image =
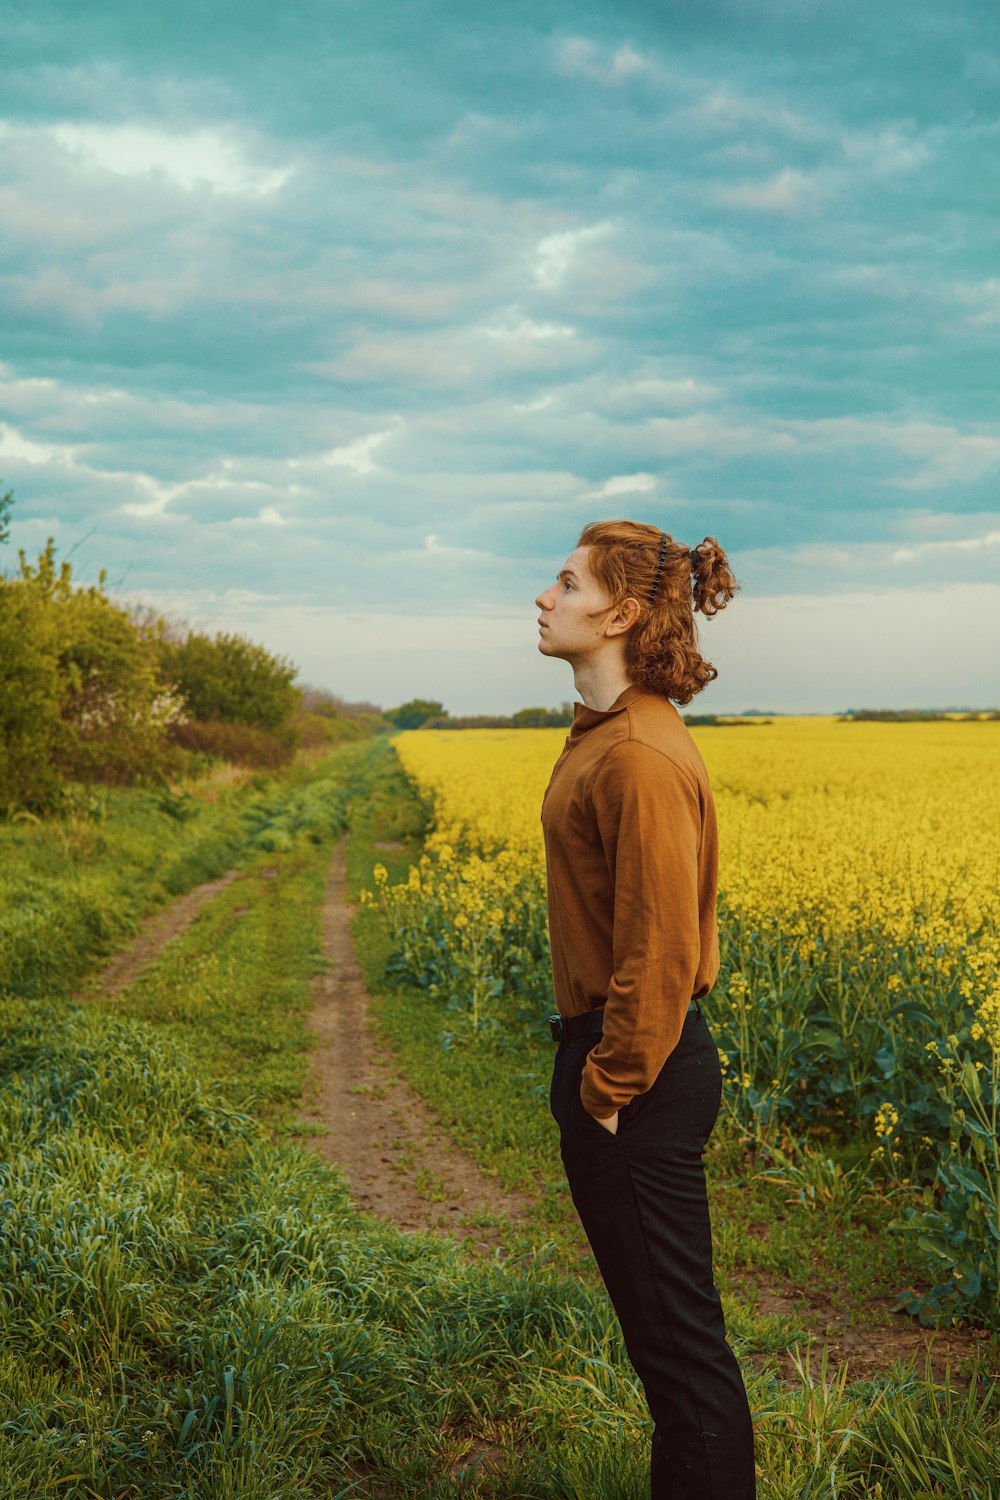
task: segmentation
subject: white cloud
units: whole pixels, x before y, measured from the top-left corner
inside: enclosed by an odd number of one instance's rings
[[[675,117],[681,123],[703,125],[720,132],[744,131],[748,126],[757,126],[799,139],[811,139],[828,136],[829,128],[779,102],[742,95],[727,86],[720,87],[710,86],[707,92],[693,105],[686,108]]]
[[[123,513],[140,518],[144,518],[163,515],[171,501],[180,491],[181,485],[163,485],[150,476],[143,474],[134,474],[133,478],[137,488],[148,493],[150,498],[144,501],[132,501],[123,503],[120,508]]]
[[[673,418],[659,417],[648,419],[643,426],[644,437],[655,443],[656,449],[662,455],[702,453],[728,457],[749,453],[790,452],[798,446],[796,438],[792,433],[765,419],[754,422],[734,420],[701,412],[690,416]]]
[[[534,273],[537,284],[546,289],[552,289],[560,285],[586,245],[606,235],[611,227],[607,221],[573,230],[546,235],[537,245],[534,256]]]
[[[13,427],[0,423],[0,458],[9,459],[35,465],[57,464],[64,466],[72,466],[74,450],[66,445],[38,442],[25,436]]]
[[[903,562],[918,559],[929,553],[968,550],[977,550],[1000,544],[1000,530],[992,530],[980,536],[927,541],[896,549],[891,553],[891,562]]]
[[[512,307],[496,313],[489,323],[470,326],[454,325],[413,335],[360,331],[352,347],[332,361],[304,366],[309,372],[329,376],[338,381],[370,382],[382,388],[386,382],[404,382],[424,399],[434,390],[476,391],[483,399],[495,386],[514,376],[557,373],[577,368],[595,358],[595,346],[578,337],[573,326],[530,318]]]
[[[258,519],[261,524],[276,525],[284,526],[288,524],[287,518],[280,513],[275,507],[268,506],[263,508],[258,514]]]
[[[424,539],[424,546],[422,550],[426,554],[433,554],[451,558],[488,558],[493,555],[485,550],[462,547],[442,542],[439,536],[435,534],[428,534]]]
[[[843,570],[857,564],[857,554],[844,547],[826,543],[804,543],[791,548],[782,548],[782,554],[788,565],[798,565],[812,569],[829,569]],[[858,548],[858,554],[864,549]]]
[[[891,264],[860,263],[838,267],[830,273],[832,282],[849,287],[861,287],[891,301],[903,302],[919,296],[924,298],[939,296],[941,289],[938,285],[928,283],[927,278],[917,276],[914,272],[902,270]]]
[[[728,154],[737,160],[742,147],[747,155],[763,157],[769,154],[770,144],[765,137],[777,135],[815,150],[824,150],[826,160],[854,164],[875,175],[899,174],[915,170],[933,158],[934,132],[918,134],[912,121],[889,122],[869,129],[849,129],[835,117],[822,118],[790,108],[783,100],[742,94],[727,86],[710,86],[696,103],[679,110],[671,121],[682,128],[703,127],[722,135],[740,133],[742,138]]]
[[[948,566],[949,585],[955,583],[958,574],[969,572],[979,553],[985,566],[976,569],[974,581],[981,584],[989,575],[987,550],[1000,544],[1000,530],[996,529],[996,516],[967,517],[951,514],[925,518],[929,529],[968,529],[978,519],[984,528],[979,534],[915,539],[900,545],[886,539],[847,542],[817,541],[777,545],[771,542],[740,550],[737,569],[759,584],[766,579],[769,592],[786,578],[807,567],[817,577],[835,578],[836,574],[846,575],[858,590],[859,598],[876,580],[886,579],[886,564],[896,567],[900,581],[922,579],[934,591],[944,586],[942,563],[946,564],[958,554],[966,554],[965,565]],[[893,529],[912,532],[909,516],[901,516]]]
[[[345,467],[359,475],[374,473],[378,468],[372,456],[375,450],[398,430],[399,419],[397,419],[397,426],[371,433],[350,443],[333,449],[322,455],[322,461],[329,465]]]
[[[620,495],[638,493],[648,493],[656,487],[657,481],[656,476],[642,471],[632,474],[613,476],[597,488],[589,492],[587,498],[599,499],[616,497]]]
[[[722,387],[693,377],[674,378],[649,377],[614,382],[602,395],[600,404],[615,411],[659,411],[672,408],[698,406],[719,400],[724,394]]]
[[[626,42],[615,50],[600,47],[588,39],[575,36],[562,39],[557,48],[556,63],[558,70],[564,74],[589,78],[605,86],[613,86],[651,70],[653,64],[630,44]]]
[[[249,514],[232,516],[223,523],[229,527],[244,527],[253,528],[261,526],[282,527],[290,525],[290,519],[286,516],[275,506],[265,506],[254,515]]]
[[[335,305],[338,295],[344,306],[413,321],[435,321],[451,315],[470,295],[470,289],[453,283],[447,285],[430,283],[408,284],[386,278],[373,278],[354,281],[340,293],[338,288],[329,288],[329,301]]]
[[[786,168],[767,179],[717,190],[715,197],[720,203],[741,210],[792,215],[817,209],[822,192],[816,178],[793,168]]]
[[[991,278],[975,283],[959,283],[953,288],[954,294],[958,300],[974,309],[968,315],[966,321],[970,327],[986,327],[1000,322],[1000,279]]]
[[[876,175],[896,175],[912,171],[926,164],[933,156],[930,138],[914,134],[912,125],[902,125],[888,125],[872,130],[841,132],[839,139],[840,148],[846,160],[858,163]]]
[[[909,489],[927,489],[955,483],[971,482],[995,470],[1000,464],[1000,437],[961,432],[953,427],[927,423],[906,424],[893,434],[893,441],[903,453],[923,462],[916,473],[889,481],[895,487]]]
[[[197,501],[198,493],[227,493],[232,495],[258,491],[273,492],[274,487],[261,481],[239,478],[226,471],[232,466],[232,460],[221,460],[221,473],[209,473],[176,483],[165,483],[151,475],[134,471],[104,476],[110,478],[130,481],[138,490],[149,494],[149,500],[126,502],[120,506],[121,512],[138,517],[162,517],[171,521],[188,521],[190,516],[168,511],[167,507],[181,494]]]
[[[543,410],[551,406],[555,400],[555,396],[550,392],[524,403],[512,403],[512,409],[518,412],[531,413]]]
[[[959,525],[968,531],[977,526],[990,530],[996,525],[997,515],[995,510],[975,512],[961,512],[909,509],[899,516],[894,529],[902,536],[916,542],[927,540],[949,540]]]
[[[0,423],[0,458],[41,467],[47,466],[70,470],[82,477],[118,483],[123,482],[152,497],[148,500],[125,503],[119,507],[123,512],[138,516],[160,515],[176,495],[196,484],[211,486],[226,484],[224,479],[215,480],[211,477],[179,484],[166,484],[152,476],[137,470],[107,470],[79,460],[76,447],[64,444],[36,442],[8,425]]]
[[[229,129],[205,127],[188,133],[137,125],[106,125],[66,122],[48,128],[52,138],[85,168],[95,167],[123,176],[142,176],[156,171],[187,190],[206,185],[220,193],[265,196],[277,192],[289,180],[293,167],[271,168],[251,159],[243,142]]]
[[[882,479],[880,483],[899,489],[918,490],[971,482],[988,474],[1000,465],[1000,438],[990,433],[964,432],[949,424],[845,417],[809,421],[786,421],[780,425],[792,440],[811,452],[825,452],[845,447],[855,449],[869,447],[902,455],[919,463],[914,472]]]
[[[571,338],[575,335],[575,330],[572,326],[538,321],[520,314],[515,310],[511,310],[505,315],[503,320],[483,327],[483,332],[492,339],[535,342],[554,339]]]
[[[498,115],[488,115],[476,110],[467,110],[446,138],[445,143],[448,147],[461,147],[471,144],[479,145],[484,143],[507,150],[531,131],[530,121],[520,117],[508,118]]]

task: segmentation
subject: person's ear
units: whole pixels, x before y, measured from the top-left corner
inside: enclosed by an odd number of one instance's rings
[[[631,596],[626,596],[618,607],[611,615],[606,626],[605,635],[615,636],[623,634],[633,627],[641,613],[641,608],[637,600]]]

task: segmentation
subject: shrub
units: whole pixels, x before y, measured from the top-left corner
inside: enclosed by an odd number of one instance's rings
[[[51,807],[57,800],[62,777],[48,759],[59,721],[60,688],[55,623],[39,592],[20,583],[0,579],[0,658],[4,662],[0,681],[0,805],[8,815],[19,806]]]
[[[165,731],[181,715],[181,702],[161,675],[155,633],[137,627],[104,593],[104,571],[95,587],[74,586],[68,561],[56,568],[54,542],[50,537],[34,568],[20,550],[20,577],[0,582],[0,644],[7,670],[0,688],[0,723],[3,727],[2,800],[9,812],[17,804],[40,811],[52,809],[65,778],[119,785],[154,778],[172,762]]]
[[[341,718],[319,712],[301,715],[295,722],[300,750],[310,752],[324,749],[330,746],[361,738],[369,733],[368,726],[360,719]]]
[[[245,724],[273,732],[286,726],[299,702],[298,690],[292,684],[298,668],[287,659],[275,656],[260,645],[235,634],[217,633],[214,638],[191,632],[180,644],[161,639],[159,649],[164,675],[177,684],[193,718],[202,721]]]
[[[173,741],[188,751],[225,760],[235,764],[257,768],[274,769],[288,763],[294,756],[298,741],[295,730],[290,727],[276,731],[245,723],[235,723],[218,720],[189,720],[171,725],[170,736]]]

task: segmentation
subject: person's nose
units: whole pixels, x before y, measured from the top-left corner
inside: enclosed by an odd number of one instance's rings
[[[539,609],[551,609],[551,598],[552,590],[551,588],[537,595],[534,602]]]

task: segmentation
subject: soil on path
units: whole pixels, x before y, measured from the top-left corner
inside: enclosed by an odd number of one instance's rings
[[[170,942],[187,928],[202,909],[222,891],[246,873],[232,867],[218,878],[195,887],[142,920],[139,931],[126,947],[114,954],[99,972],[88,977],[74,1000],[85,1000],[89,994],[98,991],[106,996],[113,996],[133,983],[145,967],[155,959]]]
[[[451,1141],[433,1109],[398,1076],[391,1053],[378,1039],[369,1016],[369,997],[350,940],[352,909],[347,896],[343,842],[335,850],[327,879],[322,918],[323,951],[329,965],[313,982],[314,1007],[306,1022],[319,1041],[313,1057],[304,1121],[326,1127],[326,1133],[315,1138],[316,1149],[346,1177],[357,1204],[405,1231],[425,1231],[463,1240],[485,1254],[503,1260],[502,1238],[494,1226],[475,1223],[478,1215],[522,1220],[531,1208],[529,1198],[506,1190]]]
[[[924,1327],[904,1311],[892,1311],[893,1297],[872,1297],[869,1306],[880,1309],[889,1321],[881,1326],[859,1327],[852,1320],[851,1311],[835,1305],[827,1296],[779,1283],[768,1273],[741,1273],[734,1277],[732,1291],[738,1297],[755,1295],[755,1315],[791,1316],[815,1336],[814,1344],[799,1347],[794,1355],[786,1350],[768,1355],[754,1352],[743,1358],[758,1369],[772,1362],[782,1379],[798,1384],[797,1361],[814,1384],[819,1384],[824,1342],[828,1345],[826,1381],[833,1382],[841,1365],[847,1364],[847,1381],[867,1380],[887,1371],[895,1363],[913,1361],[917,1380],[924,1376],[926,1358],[934,1381],[943,1387],[946,1376],[953,1390],[966,1391],[970,1383],[959,1367],[979,1352],[993,1354],[984,1367],[988,1379],[1000,1376],[997,1341],[987,1330],[970,1327]]]

